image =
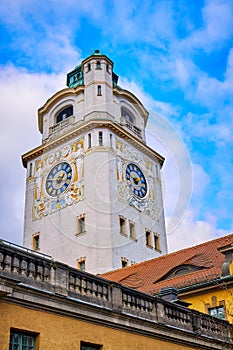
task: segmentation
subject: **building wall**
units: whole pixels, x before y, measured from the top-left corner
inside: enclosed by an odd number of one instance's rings
[[[83,322],[74,318],[61,316],[48,312],[38,311],[28,308],[9,304],[2,302],[0,305],[1,312],[0,325],[0,350],[9,350],[10,328],[38,333],[37,344],[37,350],[51,350],[55,349],[76,350],[80,349],[80,341],[103,345],[102,350],[150,350],[154,349],[165,350],[174,350],[174,344],[176,350],[194,349],[193,347],[180,345],[157,339],[150,338],[150,337],[132,333],[126,328],[122,330],[97,325],[93,323]]]
[[[181,294],[179,298],[185,301],[191,303],[190,308],[204,313],[208,313],[208,307],[212,308],[217,307],[224,305],[225,311],[225,319],[232,324],[233,322],[233,286],[229,285],[219,284],[218,288],[212,289],[210,290],[204,289],[188,294]]]

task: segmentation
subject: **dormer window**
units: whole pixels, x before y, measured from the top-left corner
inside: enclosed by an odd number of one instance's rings
[[[73,106],[68,106],[70,107],[67,107],[60,111],[56,117],[56,123],[58,123],[64,120],[73,115]]]
[[[96,69],[101,69],[101,65],[100,61],[97,61],[96,65]]]

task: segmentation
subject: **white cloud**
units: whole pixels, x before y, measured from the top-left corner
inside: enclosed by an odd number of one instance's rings
[[[180,43],[183,50],[188,50],[189,52],[194,50],[201,49],[206,52],[210,52],[216,48],[220,48],[223,44],[223,42],[226,42],[231,39],[233,32],[232,21],[233,23],[233,4],[231,0],[207,0],[202,10],[202,26],[198,29],[193,31]]]
[[[45,74],[30,74],[24,70],[15,68],[14,66],[3,67],[0,73],[1,115],[0,144],[0,148],[1,170],[0,174],[1,190],[1,202],[0,206],[1,212],[1,218],[0,222],[1,228],[0,232],[1,238],[18,243],[22,243],[22,239],[24,207],[25,173],[21,161],[21,155],[27,151],[37,146],[41,143],[41,136],[37,128],[37,116],[36,109],[40,107],[47,99],[50,96],[60,88],[65,86],[63,85],[64,76],[54,74],[49,76]]]
[[[195,209],[190,208],[190,210],[186,212],[185,216],[178,227],[177,227],[176,231],[168,233],[168,240],[169,252],[171,252],[199,244],[216,238],[218,236],[222,236],[230,233],[222,230],[218,231],[216,228],[216,223],[214,217],[209,217],[209,221],[204,221],[198,220],[195,216]]]

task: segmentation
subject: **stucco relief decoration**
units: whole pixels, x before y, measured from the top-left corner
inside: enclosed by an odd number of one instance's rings
[[[116,169],[118,184],[117,183],[118,199],[134,207],[140,211],[150,216],[154,219],[158,219],[158,211],[156,199],[156,189],[154,165],[153,162],[138,152],[133,148],[119,140],[116,140]],[[126,179],[126,168],[129,163],[133,163],[137,165],[142,171],[146,179],[148,189],[145,198],[139,198],[133,194],[128,185]]]
[[[60,149],[52,152],[38,160],[35,164],[34,189],[34,195],[33,218],[35,220],[74,204],[84,199],[84,140],[80,139],[75,142],[66,145]]]

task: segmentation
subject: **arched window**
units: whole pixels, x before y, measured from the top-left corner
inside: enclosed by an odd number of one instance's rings
[[[64,120],[73,115],[73,106],[68,106],[70,107],[67,107],[63,109],[57,114],[56,119],[56,123],[58,123]]]
[[[134,124],[135,119],[131,112],[124,107],[122,107],[121,110],[121,116],[123,117],[131,123]]]
[[[100,61],[97,61],[96,66],[97,69],[101,69],[101,65]]]

